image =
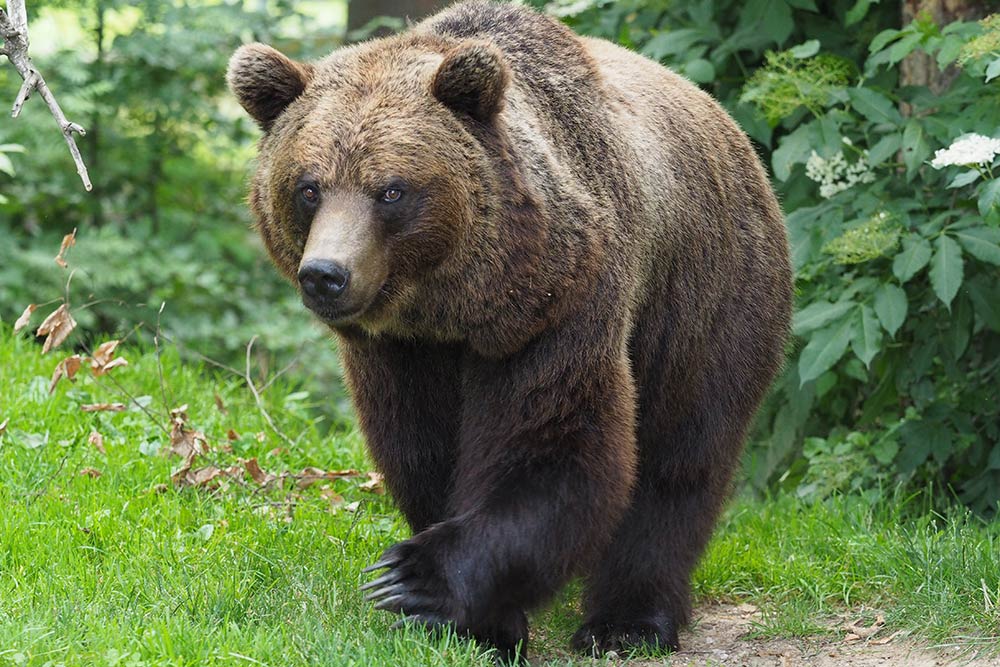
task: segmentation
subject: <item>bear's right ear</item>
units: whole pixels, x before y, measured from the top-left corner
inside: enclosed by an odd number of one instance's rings
[[[226,77],[228,85],[243,107],[266,133],[275,120],[291,102],[303,93],[313,74],[313,69],[311,65],[294,61],[270,46],[258,43],[241,46],[234,54],[230,60]]]
[[[490,122],[502,108],[505,93],[510,77],[509,69],[500,51],[492,45],[482,42],[471,41],[459,45],[446,53],[434,77],[432,84],[433,95],[442,103],[454,111],[465,113],[482,122]]]

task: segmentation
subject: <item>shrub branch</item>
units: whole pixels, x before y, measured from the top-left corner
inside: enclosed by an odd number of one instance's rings
[[[0,8],[0,36],[4,41],[0,54],[5,55],[24,80],[15,100],[11,112],[12,117],[17,118],[24,103],[33,91],[37,90],[58,124],[72,156],[86,191],[93,190],[87,169],[74,138],[74,133],[84,137],[86,133],[82,126],[67,119],[43,78],[34,66],[28,53],[29,44],[26,12],[24,0],[8,0],[6,12]]]

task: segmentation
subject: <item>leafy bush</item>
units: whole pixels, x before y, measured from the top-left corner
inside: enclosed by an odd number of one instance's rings
[[[819,7],[811,0],[756,0],[743,4],[719,0],[690,3],[585,0],[544,4],[580,31],[610,38],[663,61],[713,92],[759,144],[784,202],[797,278],[798,307],[789,362],[758,422],[749,453],[749,480],[759,488],[775,483],[815,497],[851,489],[876,489],[888,482],[943,484],[980,513],[995,512],[1000,494],[1000,190],[1000,97],[995,77],[1000,76],[1000,17],[937,26],[926,15],[899,29],[897,3],[835,2]],[[916,52],[929,55],[946,74],[942,93],[901,82],[901,63]]]

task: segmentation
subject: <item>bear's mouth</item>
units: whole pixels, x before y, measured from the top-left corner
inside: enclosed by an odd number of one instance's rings
[[[389,300],[389,294],[384,283],[368,300],[360,305],[354,305],[346,304],[341,308],[332,307],[328,304],[322,303],[303,303],[312,313],[326,325],[334,328],[358,324],[369,315],[379,310]]]

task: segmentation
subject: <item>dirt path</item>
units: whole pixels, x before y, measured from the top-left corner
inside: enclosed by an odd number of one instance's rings
[[[692,627],[681,635],[682,650],[665,663],[675,667],[715,665],[757,667],[790,667],[804,665],[819,667],[883,667],[899,665],[910,667],[932,667],[940,665],[968,665],[972,667],[1000,666],[1000,658],[978,658],[963,654],[959,649],[934,649],[924,648],[887,628],[862,628],[860,635],[871,635],[864,639],[846,640],[849,631],[841,627],[837,635],[804,639],[746,639],[754,622],[759,621],[760,611],[751,605],[720,605],[698,608]],[[633,662],[631,667],[645,667],[665,662]]]
[[[859,667],[934,667],[947,665],[977,667],[1000,667],[1000,657],[988,658],[965,654],[958,648],[933,649],[922,646],[887,627],[862,627],[857,631],[866,638],[847,640],[849,631],[838,625],[836,634],[804,639],[750,639],[746,637],[760,618],[760,611],[752,605],[713,604],[697,608],[691,627],[680,635],[683,650],[667,658],[652,660],[640,659],[621,662],[622,667]],[[593,661],[593,665],[606,664],[601,661]],[[533,664],[545,664],[544,660]]]

